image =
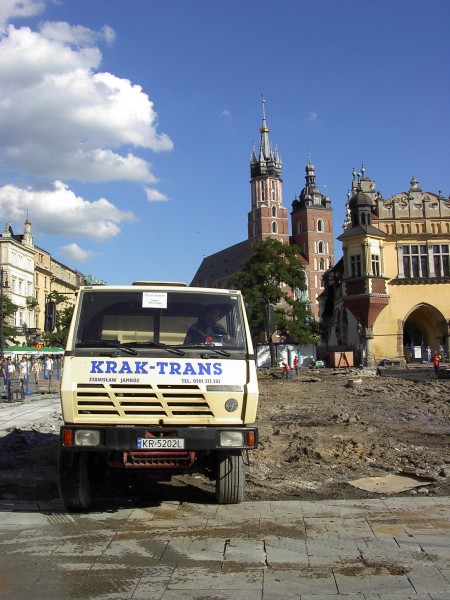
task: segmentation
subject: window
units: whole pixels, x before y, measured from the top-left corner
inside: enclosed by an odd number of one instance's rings
[[[276,206],[272,206],[272,217],[276,217]]]
[[[428,277],[428,264],[427,249],[426,245],[413,245],[409,246],[403,246],[403,261],[404,275],[406,278],[421,277]]]
[[[361,275],[361,256],[359,255],[352,255],[350,257],[351,277],[360,277]]]
[[[319,254],[323,254],[324,252],[324,244],[321,240],[318,244],[318,252]]]
[[[272,200],[275,200],[275,182],[273,181],[271,182],[272,190]]]
[[[433,245],[433,252],[434,268],[436,277],[450,276],[449,248],[449,244],[444,244],[440,245]]]
[[[323,258],[321,258],[319,262],[319,270],[324,271],[325,269],[325,262]]]
[[[375,276],[380,276],[381,272],[380,265],[380,259],[379,255],[375,254],[372,254],[371,257],[372,270],[372,274]]]
[[[317,231],[319,232],[323,232],[324,230],[324,226],[323,221],[322,219],[318,219],[317,224]]]
[[[277,224],[278,223],[274,222],[272,224],[272,233],[277,233]]]

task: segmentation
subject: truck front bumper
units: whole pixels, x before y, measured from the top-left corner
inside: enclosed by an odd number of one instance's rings
[[[60,441],[61,449],[80,450],[105,452],[112,451],[120,451],[133,452],[143,450],[157,453],[161,451],[181,449],[189,452],[220,450],[256,449],[258,445],[258,430],[257,426],[245,427],[168,427],[152,426],[148,427],[138,426],[91,426],[63,425],[60,432]]]

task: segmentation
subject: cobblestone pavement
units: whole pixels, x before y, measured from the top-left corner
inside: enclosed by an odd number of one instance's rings
[[[57,501],[46,505],[24,505],[17,501],[2,500],[0,516],[0,599],[55,600],[182,600],[276,600],[294,599],[301,600],[449,600],[450,593],[450,498],[396,497],[372,500],[259,502],[230,506],[168,502],[115,507],[86,514],[68,514]]]

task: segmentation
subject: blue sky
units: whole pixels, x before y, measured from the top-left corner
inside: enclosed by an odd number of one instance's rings
[[[270,0],[190,0],[1,0],[0,19],[0,227],[10,221],[15,232],[21,234],[27,213],[32,224],[35,243],[69,266],[110,283],[125,284],[137,279],[191,281],[203,257],[247,238],[247,214],[250,208],[249,161],[253,142],[258,143],[261,120],[261,96],[265,97],[270,139],[283,160],[283,200],[288,210],[304,184],[304,168],[310,152],[320,189],[329,193],[334,210],[335,236],[342,232],[347,191],[351,185],[353,166],[358,170],[362,162],[385,199],[407,189],[414,175],[424,190],[450,195],[449,141],[450,115],[449,105],[450,3],[446,0]]]

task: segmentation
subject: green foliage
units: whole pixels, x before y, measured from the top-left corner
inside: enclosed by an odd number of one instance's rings
[[[54,332],[47,332],[43,335],[46,346],[56,346],[64,348],[66,345],[70,326],[74,310],[74,305],[64,307],[60,310],[56,309],[56,326]],[[66,299],[63,295],[53,292],[49,297],[58,304],[66,301]]]
[[[277,310],[277,329],[281,336],[295,341],[304,344],[316,343],[321,337],[321,324],[315,320],[309,308],[302,303],[295,301],[288,310]]]
[[[17,334],[17,329],[9,324],[19,307],[15,304],[3,293],[3,329],[4,347],[8,344],[11,345],[18,343],[16,338]]]
[[[304,268],[300,262],[297,247],[284,244],[273,238],[269,238],[254,246],[251,254],[244,265],[243,269],[234,278],[232,284],[243,292],[251,328],[254,338],[264,334],[266,339],[270,341],[274,332],[265,327],[264,318],[264,308],[271,304],[276,306],[283,302],[287,306],[287,310],[277,307],[276,328],[290,337],[294,337],[298,341],[310,341],[314,336],[315,323],[311,318],[311,313],[292,297],[291,290],[306,291],[306,280]]]

